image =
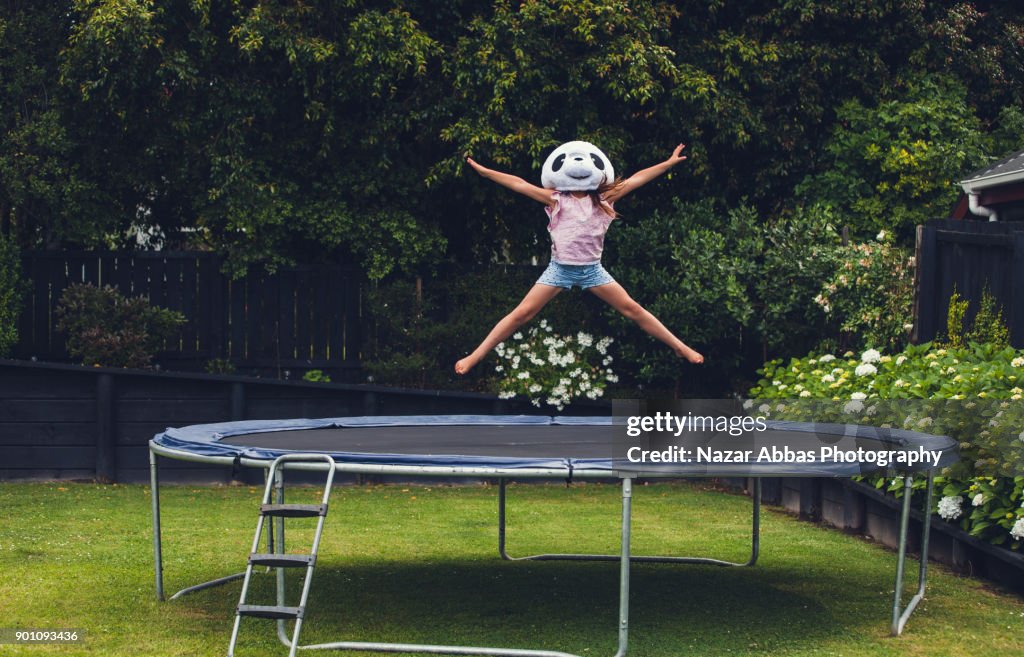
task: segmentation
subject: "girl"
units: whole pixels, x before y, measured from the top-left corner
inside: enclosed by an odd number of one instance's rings
[[[519,177],[489,169],[468,158],[466,162],[482,176],[510,189],[543,203],[549,218],[548,228],[552,239],[552,256],[549,266],[517,307],[497,323],[480,345],[470,355],[455,363],[455,373],[465,374],[484,358],[487,353],[535,316],[557,294],[576,285],[593,293],[640,326],[644,331],[668,345],[679,356],[693,363],[703,363],[703,356],[688,346],[668,330],[657,318],[631,298],[600,264],[604,236],[615,217],[614,204],[631,192],[661,175],[685,159],[681,154],[685,145],[679,144],[668,159],[636,173],[625,180],[615,179],[611,163],[601,151],[588,142],[574,141],[559,146],[547,159],[542,170],[542,187],[536,186]]]

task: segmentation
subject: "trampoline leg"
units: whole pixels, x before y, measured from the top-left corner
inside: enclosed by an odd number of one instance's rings
[[[639,555],[630,557],[633,562],[660,563],[678,563],[741,567],[755,566],[759,556],[759,533],[762,490],[760,478],[755,478],[752,494],[752,526],[751,555],[746,562],[734,562],[704,557],[653,556]],[[506,547],[506,507],[507,495],[505,479],[499,479],[498,504],[498,552],[502,559],[511,561],[528,560],[619,561],[619,555],[586,554],[540,554],[518,557],[509,554]]]
[[[155,564],[156,591],[157,599],[161,601],[165,600],[163,580],[161,528],[160,521],[159,486],[159,479],[156,453],[150,450],[150,463],[151,497],[153,521],[154,558]],[[240,572],[179,590],[168,599],[173,600],[193,592],[222,585],[243,578],[246,573]]]
[[[927,488],[922,521],[921,549],[917,591],[905,607],[901,610],[901,604],[911,501],[912,476],[904,477],[904,495],[900,525],[900,534],[894,595],[891,634],[896,637],[901,634],[909,618],[919,603],[923,599],[926,587],[928,555],[931,518],[931,503],[933,498],[934,480],[934,472],[928,471]]]
[[[149,453],[152,517],[156,596],[159,601],[164,601],[161,534],[160,523],[159,482],[157,456],[151,449]]]
[[[615,657],[624,657],[628,647],[629,588],[631,557],[630,535],[631,529],[632,478],[623,478],[622,483],[622,514],[620,560],[620,589],[618,639],[618,647]]]
[[[762,497],[762,483],[761,478],[754,478],[754,482],[752,494],[752,527],[751,556],[744,566],[754,566],[759,558],[760,538],[760,521]]]

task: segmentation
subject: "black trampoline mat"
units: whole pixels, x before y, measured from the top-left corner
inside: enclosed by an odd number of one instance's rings
[[[432,455],[454,455],[516,458],[610,459],[612,455],[615,428],[611,425],[511,425],[431,425],[364,427],[341,427],[249,433],[222,438],[219,442],[232,445],[270,449],[310,451],[327,453],[352,452],[375,454]]]

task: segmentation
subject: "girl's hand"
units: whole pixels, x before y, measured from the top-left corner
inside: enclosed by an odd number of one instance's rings
[[[686,156],[682,156],[681,153],[685,146],[684,144],[679,144],[674,150],[672,154],[666,161],[670,166],[674,166],[679,163],[687,159]]]
[[[480,174],[483,175],[486,170],[486,168],[474,161],[471,157],[467,157],[466,162],[475,170]]]

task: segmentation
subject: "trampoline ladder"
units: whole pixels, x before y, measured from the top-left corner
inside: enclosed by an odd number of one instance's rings
[[[270,467],[254,538],[246,569],[227,654],[233,657],[242,616],[276,620],[282,623],[289,619],[295,622],[289,656],[295,656],[307,604],[313,573],[328,507],[328,503],[335,471],[335,462],[328,454],[286,454],[274,460]],[[286,504],[279,498],[276,503],[272,502],[272,494],[276,483],[280,487],[280,480],[286,463],[307,462],[323,462],[328,466],[321,504]],[[282,523],[284,518],[318,517],[310,552],[306,554],[283,554],[283,526],[278,533],[278,544],[271,546],[272,553],[258,552],[267,517],[278,519]],[[260,605],[248,604],[246,600],[253,569],[258,566],[278,568],[278,605]],[[306,570],[299,602],[297,606],[284,605],[283,568],[305,568]]]

